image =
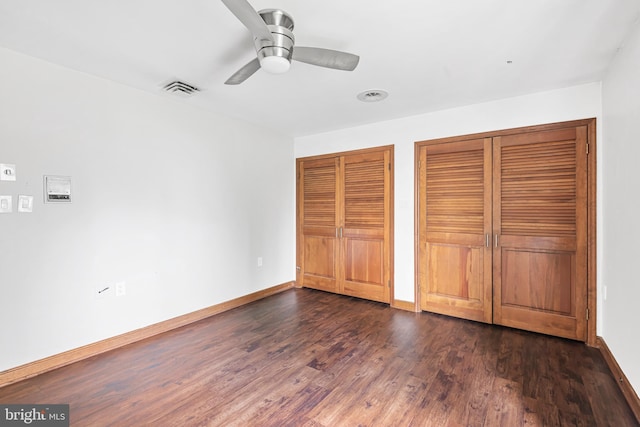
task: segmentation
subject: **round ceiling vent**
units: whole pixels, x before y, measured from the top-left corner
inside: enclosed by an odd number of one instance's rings
[[[357,95],[357,97],[360,101],[367,102],[376,102],[381,101],[388,97],[388,92],[382,90],[376,89],[374,90],[368,90]]]

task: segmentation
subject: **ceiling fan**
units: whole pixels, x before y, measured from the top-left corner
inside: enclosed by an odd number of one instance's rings
[[[257,57],[235,72],[224,84],[235,85],[243,82],[261,68],[271,73],[283,73],[289,70],[291,59],[318,66],[340,70],[353,71],[359,63],[359,56],[341,51],[312,47],[294,46],[295,40],[292,31],[294,27],[294,21],[290,15],[280,9],[266,9],[256,12],[247,0],[222,0],[226,7],[247,27],[254,37],[254,41]]]

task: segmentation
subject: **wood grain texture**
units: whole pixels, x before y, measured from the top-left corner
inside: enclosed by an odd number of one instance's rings
[[[587,305],[589,316],[587,323],[587,338],[586,343],[591,346],[596,346],[597,334],[596,336],[597,326],[597,236],[597,172],[596,120],[594,119],[584,125],[587,126],[589,145],[589,152],[587,156],[588,180],[587,187],[587,223],[588,233],[586,245],[587,245],[587,269],[588,273],[587,282]]]
[[[626,376],[620,367],[605,341],[602,337],[597,337],[596,343],[601,352],[603,357],[614,377],[618,382],[618,384],[627,402],[638,420],[640,420],[640,398],[629,382]]]
[[[329,160],[305,162],[303,173],[304,184],[303,188],[304,194],[303,202],[304,206],[303,227],[325,227],[334,228],[336,224],[336,201],[335,197],[336,181],[336,169],[337,165],[335,159],[327,159]]]
[[[595,233],[595,160],[588,155],[588,147],[595,147],[595,120],[584,120],[441,139],[416,143],[416,216],[416,276],[419,305],[424,310],[513,327],[594,343],[595,331]]]
[[[390,197],[391,175],[391,158],[392,152],[391,148],[380,149],[376,148],[349,155],[342,156],[343,206],[344,210],[342,240],[342,294],[388,303],[391,301],[390,292],[390,256],[392,249],[390,245],[390,218],[393,202]]]
[[[426,232],[437,233],[483,234],[485,229],[484,219],[485,215],[484,203],[485,199],[485,179],[484,175],[485,161],[483,140],[453,143],[448,147],[432,146],[427,148],[425,160],[426,184],[425,188],[426,208]]]
[[[590,311],[586,325],[586,342],[592,346],[596,346],[597,304],[597,266],[596,257],[597,251],[596,240],[597,218],[597,181],[596,168],[597,164],[596,123],[595,117],[586,119],[500,130],[421,141],[416,141],[415,146],[415,230],[415,274],[416,278],[415,297],[419,306],[423,306],[423,297],[420,284],[424,282],[424,270],[420,263],[420,253],[425,250],[421,245],[425,240],[421,233],[424,229],[420,222],[425,210],[421,203],[421,195],[420,188],[425,187],[423,181],[424,177],[421,173],[420,164],[425,164],[422,155],[426,146],[432,149],[439,147],[444,147],[451,143],[457,143],[485,138],[495,139],[504,137],[516,142],[513,135],[522,135],[530,133],[537,133],[540,137],[538,142],[544,141],[545,132],[549,131],[554,132],[560,129],[575,128],[582,128],[588,142],[588,152],[579,149],[578,153],[585,160],[579,160],[586,164],[587,174],[586,189],[581,196],[586,198],[587,212],[586,218],[581,218],[582,224],[575,227],[587,226],[587,234],[581,237],[582,240],[571,245],[569,241],[562,241],[564,247],[569,246],[586,248],[587,277],[585,278],[587,285],[587,295],[586,308]],[[569,139],[572,137],[572,131],[568,130]],[[491,231],[499,233],[500,229]],[[534,240],[534,236],[526,239]],[[541,236],[541,239],[549,239]]]
[[[493,138],[493,232],[495,237],[493,278],[494,286],[494,323],[580,340],[586,342],[587,274],[587,171],[586,146],[588,142],[586,126],[570,126],[563,128],[514,134]]]
[[[391,303],[393,268],[393,146],[297,159],[297,195],[297,251],[298,283],[306,287],[383,302]]]
[[[419,152],[419,211],[420,243],[418,251],[418,260],[420,295],[420,305],[424,310],[488,323],[492,322],[492,257],[491,248],[487,247],[486,238],[491,232],[491,138],[485,138],[424,146]]]
[[[344,168],[344,227],[358,229],[368,228],[383,229],[385,217],[385,172],[386,166],[383,152],[377,155],[345,157]]]
[[[571,140],[533,143],[521,137],[522,145],[507,145],[506,137],[501,139],[502,149],[500,153],[501,167],[501,234],[511,235],[534,236],[539,235],[547,237],[568,236],[576,237],[576,204],[577,200],[576,181],[576,140],[575,135]],[[566,136],[558,134],[557,138]]]
[[[402,310],[413,312],[418,312],[420,311],[419,306],[417,306],[416,302],[405,301],[396,299],[395,298],[391,304],[391,307]]]
[[[337,232],[340,222],[341,199],[337,192],[338,184],[339,158],[335,157],[299,160],[297,166],[297,282],[303,286],[329,291],[337,292],[339,288],[339,264],[340,250]]]
[[[506,426],[635,426],[639,425],[598,350],[583,343],[428,313],[415,313],[392,309],[389,305],[307,289],[292,289],[224,313],[0,389],[0,403],[69,402],[72,426],[140,425],[193,426]]]
[[[189,324],[225,311],[233,309],[294,287],[294,282],[288,282],[212,306],[123,334],[58,354],[4,371],[0,373],[0,387],[4,386],[83,360],[154,336]]]

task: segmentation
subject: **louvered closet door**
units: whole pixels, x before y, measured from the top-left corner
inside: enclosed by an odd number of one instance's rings
[[[388,303],[391,303],[393,271],[393,210],[393,177],[392,172],[393,146],[298,159],[297,204],[297,285]]]
[[[339,250],[337,234],[339,220],[338,215],[339,203],[337,189],[337,182],[339,158],[328,158],[330,159],[311,160],[298,163],[298,219],[297,242],[298,248],[297,255],[298,283],[303,286],[333,292],[338,292],[338,267],[337,263]]]
[[[586,339],[587,211],[587,165],[586,154],[587,132],[586,126],[552,131],[530,133],[494,138],[494,304],[494,323],[564,337],[581,340]]]
[[[390,236],[390,175],[390,152],[386,150],[369,153],[353,155],[343,157],[343,164],[341,178],[344,190],[343,207],[343,220],[339,234],[343,256],[341,288],[340,292],[344,294],[382,302],[390,303]]]
[[[421,295],[421,309],[433,312],[490,323],[492,319],[491,288],[492,261],[491,249],[486,241],[491,231],[491,137],[473,140],[425,146],[420,147],[419,176],[419,231],[418,269]]]

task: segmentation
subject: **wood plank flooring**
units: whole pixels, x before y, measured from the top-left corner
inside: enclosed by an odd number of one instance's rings
[[[378,303],[306,289],[294,289],[111,352],[0,389],[0,403],[70,403],[71,426],[504,426],[638,426],[598,350],[577,342],[432,314],[400,311]]]

